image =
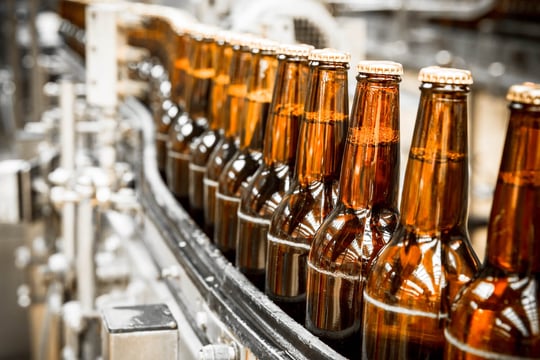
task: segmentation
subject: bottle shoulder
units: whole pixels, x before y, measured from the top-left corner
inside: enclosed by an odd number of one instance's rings
[[[201,135],[195,138],[191,143],[190,147],[192,158],[191,162],[197,165],[205,166],[212,151],[217,144],[220,138],[218,131],[211,129],[209,129],[204,131]]]
[[[503,354],[516,355],[517,350],[520,356],[528,357],[540,354],[540,334],[537,330],[540,324],[539,318],[536,314],[540,313],[540,274],[519,275],[515,274],[507,275],[489,268],[485,267],[473,281],[464,287],[453,304],[449,323],[445,334],[449,341],[464,351],[471,353],[486,352],[497,354]]]
[[[242,187],[246,187],[250,178],[260,165],[262,153],[258,152],[249,151],[249,149],[239,149],[227,163],[219,177],[218,191],[223,195],[226,195],[240,197],[240,192]]]
[[[212,180],[218,180],[219,176],[229,160],[233,157],[237,150],[234,139],[230,138],[222,138],[216,145],[211,153],[207,162],[207,168],[206,177]]]
[[[316,231],[322,223],[324,219],[331,211],[337,199],[337,187],[331,182],[325,182],[315,181],[306,186],[301,186],[295,180],[272,216],[269,231],[269,235],[279,238],[292,240],[296,239],[300,242],[310,243]]]
[[[245,190],[242,195],[241,205],[240,209],[245,213],[252,216],[261,217],[265,219],[270,219],[270,218],[283,198],[291,183],[291,174],[287,165],[268,165],[263,163],[257,170],[251,178]]]
[[[186,112],[179,116],[171,127],[169,131],[169,148],[176,151],[181,152],[189,152],[191,143],[193,139],[202,134],[205,129],[202,125],[192,120]]]
[[[367,279],[365,291],[370,298],[398,308],[418,309],[434,316],[447,316],[447,307],[462,286],[470,281],[476,274],[478,267],[478,260],[471,247],[466,234],[460,229],[455,229],[430,236],[417,234],[412,230],[400,225],[390,240],[382,249],[375,259]]]

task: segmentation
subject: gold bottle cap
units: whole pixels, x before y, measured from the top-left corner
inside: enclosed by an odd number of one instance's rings
[[[333,62],[346,63],[350,62],[351,56],[349,53],[329,48],[325,48],[323,49],[316,49],[311,51],[308,58],[309,60]]]
[[[278,49],[276,53],[290,56],[294,56],[303,57],[307,58],[311,52],[315,49],[314,46],[305,44],[281,44]]]
[[[425,82],[446,84],[465,85],[469,85],[473,84],[473,80],[471,72],[467,70],[452,68],[448,68],[436,66],[429,66],[421,69],[418,76],[419,81]]]
[[[252,40],[255,36],[249,33],[243,33],[233,32],[228,42],[233,46],[250,47],[251,45]]]
[[[357,71],[360,73],[378,74],[389,75],[403,75],[403,69],[402,64],[396,62],[383,60],[365,60],[361,61],[357,64]]]
[[[509,89],[506,97],[508,101],[534,105],[540,105],[540,84],[531,83],[530,81],[525,83],[511,86]]]
[[[280,44],[277,42],[269,39],[257,37],[256,36],[251,38],[249,45],[252,49],[258,49],[262,51],[274,52],[275,53],[278,49]]]
[[[214,39],[216,42],[220,42],[229,43],[234,36],[237,36],[238,33],[228,30],[219,29],[215,34]]]

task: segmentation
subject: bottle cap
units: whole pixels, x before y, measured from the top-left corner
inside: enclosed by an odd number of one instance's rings
[[[275,52],[277,51],[279,47],[279,43],[275,41],[269,39],[257,37],[256,36],[251,38],[249,45],[252,49],[258,49],[264,51]]]
[[[315,49],[314,46],[305,44],[281,44],[278,49],[276,53],[285,55],[303,57],[307,58],[311,52]]]
[[[463,85],[469,85],[473,83],[473,80],[471,72],[467,70],[441,67],[437,66],[429,66],[421,69],[418,76],[419,81],[425,82],[436,83],[448,84]]]
[[[534,105],[540,105],[540,84],[531,83],[531,82],[511,86],[509,89],[506,97],[508,101]]]
[[[229,43],[233,37],[237,35],[238,33],[228,30],[219,30],[215,33],[214,40],[217,42]]]
[[[365,60],[361,61],[357,64],[357,71],[361,73],[379,74],[388,75],[403,75],[403,69],[402,64],[396,62],[383,60]]]
[[[251,34],[247,33],[235,33],[233,32],[229,40],[229,43],[234,46],[250,47],[251,45],[252,40],[255,36]]]
[[[308,58],[310,60],[335,62],[346,63],[350,62],[351,55],[349,53],[340,51],[335,49],[327,48],[322,49],[316,49],[311,51]]]

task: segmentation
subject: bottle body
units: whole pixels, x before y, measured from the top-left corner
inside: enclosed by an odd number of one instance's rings
[[[238,219],[237,215],[240,203],[241,194],[247,187],[249,179],[257,170],[261,164],[262,160],[262,138],[259,147],[240,147],[225,166],[222,173],[219,178],[216,195],[215,210],[215,217],[214,240],[217,246],[224,254],[227,259],[233,263],[235,262],[236,252],[237,224]],[[271,99],[271,93],[267,93],[267,96],[263,98],[252,98],[248,92],[245,105],[246,119],[253,119],[259,123],[253,130],[263,133],[263,130]]]
[[[178,116],[173,127],[171,127],[169,134],[169,141],[167,145],[167,162],[166,169],[167,183],[171,191],[184,207],[189,210],[189,164],[191,160],[191,145],[195,138],[199,137],[208,127],[208,104],[212,78],[214,74],[212,58],[212,36],[210,32],[206,34],[193,33],[190,43],[189,59],[190,67],[186,87],[186,111]]]
[[[508,97],[511,101],[508,129],[488,227],[486,257],[481,271],[475,279],[462,290],[453,305],[450,320],[445,331],[446,344],[445,357],[449,359],[532,358],[540,358],[540,335],[538,331],[539,318],[530,315],[540,313],[540,237],[538,229],[540,225],[540,105],[540,91],[517,85],[510,88]],[[517,98],[522,92],[529,95],[529,99]],[[532,100],[535,91],[538,102],[535,106]]]
[[[308,89],[304,114],[300,125],[294,177],[290,188],[272,216],[268,234],[265,293],[288,314],[300,323],[305,321],[307,261],[307,256],[315,233],[336,203],[339,175],[347,127],[348,115],[347,77],[348,61],[346,54],[322,50],[314,50],[310,55]],[[339,62],[328,60],[335,58],[343,59]]]
[[[468,84],[472,83],[471,73],[456,69],[443,70],[433,67],[421,69],[420,76],[422,82],[420,104],[406,171],[403,189],[399,224],[394,234],[375,259],[366,281],[363,299],[363,312],[362,357],[369,359],[406,359],[410,358],[427,359],[441,359],[444,347],[444,326],[447,320],[450,304],[460,288],[474,276],[477,270],[478,261],[469,241],[466,226],[468,193],[467,104]],[[449,79],[457,83],[445,83]]]
[[[219,178],[225,166],[232,158],[238,149],[240,118],[246,102],[247,84],[251,62],[251,52],[244,39],[239,36],[239,44],[231,44],[232,51],[229,70],[229,83],[226,89],[226,93],[225,108],[223,112],[224,129],[225,129],[223,137],[216,145],[207,162],[207,169],[204,176],[203,183],[204,219],[204,228],[206,233],[213,237],[214,231],[214,222],[216,215],[216,196]]]
[[[197,223],[204,229],[204,177],[207,169],[207,165],[210,155],[219,142],[223,135],[224,129],[224,114],[223,110],[226,100],[226,89],[229,82],[229,74],[230,60],[232,53],[232,48],[220,38],[213,45],[213,67],[215,70],[215,75],[212,79],[208,111],[209,121],[209,128],[193,141],[191,145],[191,158],[189,166],[189,198],[191,214]],[[213,234],[207,233],[210,237]]]
[[[177,117],[181,115],[185,110],[185,88],[187,80],[187,72],[189,68],[189,61],[187,51],[189,42],[187,33],[177,31],[175,35],[175,39],[169,41],[174,44],[174,53],[169,54],[172,58],[169,60],[171,65],[170,79],[171,85],[171,97],[162,103],[161,110],[156,123],[156,134],[155,138],[156,144],[156,153],[158,169],[166,181],[167,155],[167,144],[169,140],[169,133],[171,128]]]
[[[380,61],[365,61],[358,64],[357,86],[352,109],[340,178],[339,200],[336,206],[317,231],[308,258],[308,274],[306,316],[306,328],[346,357],[353,358],[361,352],[362,294],[365,280],[374,257],[394,232],[399,216],[397,206],[399,179],[399,82],[402,69],[400,64]]]
[[[242,192],[247,188],[248,182],[261,164],[264,134],[276,74],[277,62],[275,55],[276,45],[272,42],[266,50],[256,42],[253,46],[249,80],[246,97],[244,110],[240,118],[240,138],[239,149],[225,166],[218,180],[218,186],[216,194],[214,240],[217,246],[231,262],[235,263],[237,230],[237,216]]]
[[[278,58],[277,76],[265,135],[262,164],[255,173],[249,182],[246,190],[242,195],[238,215],[236,254],[236,267],[256,286],[264,292],[267,241],[267,234],[270,223],[270,219],[290,186],[296,153],[296,147],[301,116],[303,112],[308,69],[307,64],[307,54],[311,47],[290,45],[283,48]]]

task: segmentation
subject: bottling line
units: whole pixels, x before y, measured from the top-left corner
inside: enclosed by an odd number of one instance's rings
[[[481,259],[485,245],[485,234],[508,116],[504,94],[511,84],[540,81],[536,68],[540,57],[540,2],[496,0],[429,1],[328,1],[324,0],[278,1],[164,1],[142,2],[94,0],[8,0],[0,3],[0,17],[4,26],[0,59],[0,246],[3,293],[0,297],[0,359],[198,359],[219,360],[276,359],[345,359],[277,305],[220,250],[203,224],[171,190],[159,163],[160,119],[175,116],[179,109],[165,104],[175,92],[173,74],[179,62],[174,58],[167,21],[174,31],[206,32],[199,24],[265,37],[281,43],[305,43],[317,48],[334,48],[350,52],[352,61],[383,58],[399,61],[404,66],[401,105],[401,185],[419,96],[416,74],[421,67],[436,65],[469,68],[475,77],[471,106],[471,182],[469,224],[475,250]],[[349,93],[352,99],[356,69],[353,65],[349,71]]]

